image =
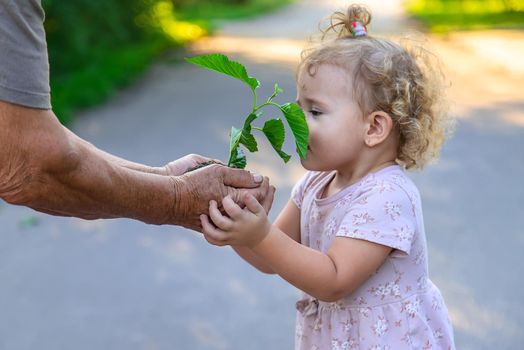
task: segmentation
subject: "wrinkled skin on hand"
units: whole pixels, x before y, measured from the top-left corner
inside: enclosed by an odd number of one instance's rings
[[[228,195],[243,208],[244,206],[243,200],[248,192],[252,195],[259,201],[264,202],[265,197],[275,189],[271,185],[270,187],[268,178],[264,178],[262,182],[255,182],[252,174],[247,171],[240,169],[235,169],[219,164],[213,164],[184,174],[180,176],[173,177],[175,189],[175,202],[173,210],[173,215],[177,224],[197,231],[202,232],[202,228],[200,218],[201,214],[209,215],[209,201],[214,200],[218,203],[222,203],[222,199]]]
[[[180,176],[203,163],[212,163],[223,164],[220,160],[208,158],[197,154],[190,154],[183,157],[173,161],[164,166],[166,171],[167,175],[174,176]]]

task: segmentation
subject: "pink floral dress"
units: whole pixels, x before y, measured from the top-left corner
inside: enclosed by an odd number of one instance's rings
[[[308,172],[293,189],[292,199],[301,211],[301,243],[319,251],[327,252],[335,237],[347,237],[366,240],[395,248],[383,264],[371,277],[349,296],[332,303],[320,301],[304,293],[302,299],[297,302],[296,349],[330,349],[334,350],[363,349],[383,350],[388,349],[454,349],[453,333],[444,301],[438,289],[428,278],[427,251],[420,197],[416,187],[399,166],[391,166],[374,173],[369,174],[358,182],[327,198],[321,198],[324,189],[336,172]]]

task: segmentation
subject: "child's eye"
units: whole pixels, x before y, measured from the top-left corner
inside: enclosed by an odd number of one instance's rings
[[[309,112],[313,117],[317,117],[321,115],[323,113],[317,110],[310,110]]]

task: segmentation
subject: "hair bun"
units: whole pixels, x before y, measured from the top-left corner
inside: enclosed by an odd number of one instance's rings
[[[323,30],[324,37],[330,32],[334,32],[338,38],[363,36],[366,34],[365,29],[370,22],[372,17],[370,10],[363,5],[353,4],[348,7],[347,12],[337,11],[330,18],[330,24],[327,29]],[[356,26],[358,30],[364,29],[364,32],[360,31],[357,33],[355,32]]]

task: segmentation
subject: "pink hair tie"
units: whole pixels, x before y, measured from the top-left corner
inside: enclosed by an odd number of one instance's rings
[[[351,21],[350,31],[353,37],[359,37],[366,36],[367,34],[367,30],[365,25],[358,21],[353,21],[352,23]]]

